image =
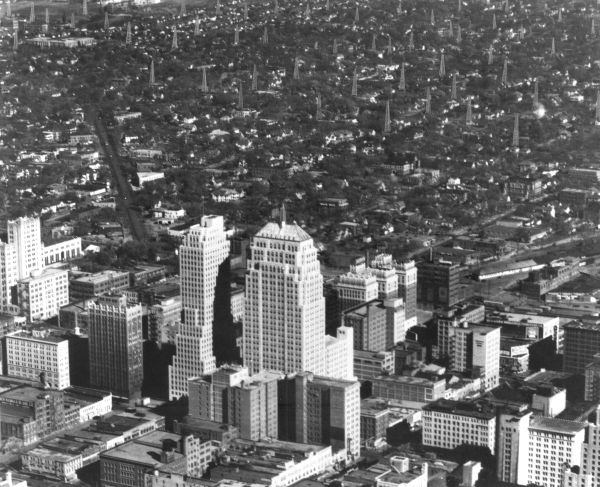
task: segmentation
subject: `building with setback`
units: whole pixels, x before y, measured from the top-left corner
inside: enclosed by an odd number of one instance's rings
[[[311,237],[295,223],[287,223],[284,216],[280,223],[268,223],[256,234],[251,243],[251,255],[246,276],[246,304],[242,351],[244,362],[252,374],[267,369],[281,371],[285,374],[308,371],[323,375],[327,367],[325,353],[325,304],[323,294],[323,280],[317,255],[317,250]]]
[[[110,391],[116,396],[130,398],[140,396],[143,377],[143,348],[142,325],[142,305],[131,305],[127,303],[127,297],[123,295],[105,295],[88,305],[88,326],[90,361],[90,383],[92,387]]]
[[[169,368],[169,397],[174,400],[188,393],[188,379],[208,374],[216,370],[216,361],[213,352],[213,331],[214,307],[217,279],[221,265],[229,255],[229,242],[226,237],[223,216],[207,215],[202,217],[200,224],[192,226],[179,249],[182,305],[184,316],[175,340],[176,354],[173,358],[173,363]]]
[[[564,337],[563,354],[563,371],[576,374],[584,374],[587,365],[594,361],[594,356],[600,349],[600,320],[594,319],[586,319],[581,321],[573,321],[566,324],[563,328]]]

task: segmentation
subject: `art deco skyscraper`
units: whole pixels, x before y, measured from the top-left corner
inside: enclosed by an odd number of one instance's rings
[[[323,280],[317,255],[317,250],[311,237],[295,223],[287,223],[283,215],[281,223],[268,223],[256,234],[251,243],[251,255],[246,276],[246,291],[245,320],[243,330],[243,361],[252,374],[267,369],[280,371],[286,374],[302,371],[324,374],[326,370],[325,343],[325,301],[323,295]]]
[[[213,351],[213,335],[214,305],[219,268],[229,255],[229,242],[226,235],[222,216],[208,215],[202,217],[200,224],[192,226],[179,250],[182,305],[184,313],[184,320],[175,339],[176,353],[173,359],[173,365],[169,367],[169,396],[172,400],[188,393],[188,379],[213,372],[217,366]]]
[[[43,254],[41,236],[40,220],[36,217],[22,217],[14,220],[9,220],[7,224],[8,243],[14,245],[17,253],[17,259],[18,279],[24,279],[30,277],[31,272],[41,269],[43,266]]]

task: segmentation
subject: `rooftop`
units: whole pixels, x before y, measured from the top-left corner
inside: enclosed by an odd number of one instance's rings
[[[42,398],[51,393],[56,393],[56,391],[51,391],[45,390],[40,387],[36,387],[23,385],[8,390],[4,392],[0,393],[0,398],[20,401],[33,402],[38,398]]]
[[[160,447],[152,446],[142,442],[134,441],[125,444],[101,454],[101,458],[107,458],[119,461],[141,464],[150,468],[163,468],[167,465],[161,461],[161,456],[162,450]],[[180,453],[173,452],[175,463],[174,471],[182,471],[179,473],[186,473],[186,465],[181,466],[179,460],[184,460],[185,456]]]
[[[423,410],[427,410],[476,418],[486,420],[490,420],[496,418],[496,412],[495,407],[488,403],[479,401],[477,402],[455,401],[441,399],[439,400],[428,404],[423,407]]]
[[[517,325],[543,325],[554,321],[558,321],[557,317],[528,314],[518,313],[510,313],[494,311],[486,314],[485,321],[490,322],[499,322]]]
[[[313,240],[308,233],[295,223],[284,223],[280,224],[271,222],[265,225],[256,235],[256,237],[289,240],[299,242],[310,240]]]
[[[586,428],[586,423],[555,418],[538,416],[533,416],[530,422],[530,429],[536,429],[534,430],[560,433],[573,435]]]
[[[8,335],[7,338],[14,338],[40,342],[51,343],[55,343],[68,342],[65,338],[57,336],[51,334],[50,330],[46,330],[41,333],[37,333],[25,330],[21,330]]]

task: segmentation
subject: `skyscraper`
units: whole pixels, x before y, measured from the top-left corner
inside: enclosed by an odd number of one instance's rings
[[[200,224],[192,226],[179,250],[180,262],[182,304],[184,313],[184,320],[176,337],[176,354],[173,359],[173,364],[169,369],[169,396],[172,400],[188,393],[188,379],[210,373],[217,367],[213,351],[213,329],[215,290],[220,266],[229,256],[229,246],[224,227],[223,216],[208,215],[202,217]]]
[[[113,294],[100,297],[97,301],[88,305],[88,321],[90,364],[90,386],[110,391],[117,396],[130,398],[140,396],[143,377],[143,347],[142,324],[142,308],[140,304],[134,305],[127,304],[127,296]]]
[[[17,253],[15,245],[2,242],[0,242],[0,311],[7,312],[14,308],[11,304],[12,298],[12,288],[16,285],[18,278],[18,266]]]
[[[17,266],[18,280],[30,277],[32,271],[40,270],[43,266],[43,254],[41,238],[40,221],[38,217],[22,217],[15,220],[9,220],[7,224],[8,243],[14,245],[17,253]]]
[[[323,374],[326,368],[325,345],[325,303],[323,295],[323,280],[315,246],[311,237],[295,223],[286,223],[284,215],[280,223],[268,223],[256,234],[251,243],[251,255],[246,276],[246,305],[243,332],[243,362],[253,374],[266,369],[281,371],[285,374],[306,371]]]

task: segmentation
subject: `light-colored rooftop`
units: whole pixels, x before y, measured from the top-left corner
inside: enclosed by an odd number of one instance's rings
[[[256,235],[256,237],[289,240],[299,242],[311,240],[311,236],[298,225],[294,223],[284,223],[280,224],[271,222],[265,225]]]
[[[586,427],[586,423],[549,417],[533,416],[530,422],[530,429],[542,431],[560,433],[573,435],[584,429]]]

